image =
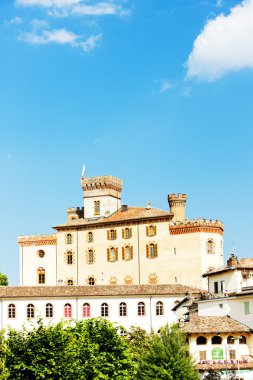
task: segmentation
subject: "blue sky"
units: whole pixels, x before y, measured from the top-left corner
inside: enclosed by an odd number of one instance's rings
[[[203,217],[223,220],[225,228],[224,243],[226,257],[235,247],[240,257],[252,257],[251,237],[251,216],[253,212],[252,148],[253,94],[253,0],[242,1],[224,0],[100,0],[0,0],[0,165],[1,255],[0,270],[8,274],[11,284],[18,284],[18,256],[17,235],[51,233],[51,227],[66,220],[66,207],[83,206],[80,179],[83,161],[87,176],[112,174],[124,180],[123,202],[131,205],[144,206],[149,199],[154,207],[168,209],[167,194],[174,192],[188,193],[187,218]]]

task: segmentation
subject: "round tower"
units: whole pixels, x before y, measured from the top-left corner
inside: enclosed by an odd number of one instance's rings
[[[173,217],[173,221],[182,221],[186,219],[185,212],[185,208],[187,196],[184,194],[178,193],[178,195],[177,195],[174,193],[168,195],[168,200],[170,208],[170,212],[174,215]]]

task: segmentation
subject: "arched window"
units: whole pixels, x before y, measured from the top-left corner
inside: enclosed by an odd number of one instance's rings
[[[35,312],[34,305],[32,304],[28,304],[27,307],[27,318],[34,318],[35,316]]]
[[[94,277],[90,276],[88,279],[88,285],[95,285],[95,281]]]
[[[68,303],[64,305],[64,317],[67,318],[71,318],[72,316],[72,306]]]
[[[68,279],[67,281],[67,285],[70,286],[74,285],[73,280],[72,279]]]
[[[124,247],[122,247],[122,260],[126,260],[127,261],[133,259],[133,246],[127,245]]]
[[[37,271],[37,278],[38,284],[45,284],[45,269],[43,268],[38,268]]]
[[[9,304],[8,307],[8,317],[9,319],[13,319],[16,318],[16,308],[14,304]]]
[[[206,243],[206,248],[207,254],[214,254],[215,252],[215,243],[213,239],[208,239]]]
[[[67,264],[71,265],[72,263],[73,265],[73,255],[72,251],[68,251],[67,254]]]
[[[46,318],[52,318],[53,316],[53,305],[51,303],[47,303],[46,306]]]
[[[43,250],[39,250],[38,249],[37,254],[40,258],[43,258],[45,255],[45,251]]]
[[[83,317],[85,318],[89,318],[90,316],[90,304],[88,303],[84,303],[83,306]]]
[[[121,302],[119,306],[119,315],[122,316],[127,316],[127,306],[125,302]]]
[[[128,228],[128,227],[122,230],[122,236],[124,239],[128,239],[132,237],[132,228]]]
[[[217,336],[213,336],[211,340],[211,343],[214,344],[221,344],[222,342],[222,338],[221,337],[216,335]]]
[[[107,249],[107,261],[112,262],[114,262],[118,260],[118,248],[112,247]]]
[[[103,317],[107,317],[109,314],[109,310],[108,305],[107,303],[103,303],[101,306],[101,316]]]
[[[145,306],[144,302],[139,302],[138,305],[138,316],[144,316],[145,314]]]
[[[94,253],[93,249],[89,249],[88,251],[87,260],[88,264],[90,264],[94,263]]]
[[[196,340],[196,344],[199,345],[205,345],[207,344],[207,340],[206,337],[202,336],[198,336]]]
[[[230,345],[235,343],[235,340],[233,336],[228,336],[227,339],[227,343],[230,344]]]
[[[94,215],[100,215],[100,201],[94,201]]]
[[[156,304],[156,315],[158,316],[162,316],[163,314],[163,303],[160,301],[159,300]]]
[[[158,255],[157,244],[153,243],[151,243],[146,245],[146,257],[152,259],[157,257]]]
[[[109,230],[107,232],[107,236],[108,240],[115,240],[117,237],[117,231],[114,229]]]
[[[149,236],[155,236],[156,234],[156,226],[152,225],[150,225],[146,227],[146,235]]]
[[[87,235],[87,238],[88,242],[93,242],[94,239],[93,232],[89,231]]]
[[[239,339],[239,344],[246,344],[247,340],[246,342],[246,337],[245,336],[241,336]]]
[[[68,244],[72,244],[72,234],[68,233],[66,236],[66,243]]]

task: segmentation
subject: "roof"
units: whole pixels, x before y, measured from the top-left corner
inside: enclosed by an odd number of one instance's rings
[[[120,209],[108,217],[102,217],[98,219],[80,219],[68,221],[69,222],[53,227],[56,229],[67,227],[89,226],[95,226],[100,224],[105,225],[119,222],[119,223],[123,222],[143,220],[153,219],[157,219],[161,218],[169,221],[173,218],[173,214],[156,208],[134,207],[127,207],[127,209]]]
[[[213,268],[208,271],[201,276],[203,277],[207,277],[211,275],[223,272],[237,270],[237,269],[241,270],[248,269],[253,269],[253,258],[244,258],[239,260],[238,261],[236,265],[230,266],[225,265],[217,268]]]
[[[233,319],[228,316],[219,316],[221,317],[207,316],[203,317],[195,316],[190,319],[190,321],[185,324],[182,328],[183,331],[189,334],[210,333],[216,333],[214,334],[223,333],[233,333],[237,332],[238,333],[249,332],[252,330],[245,325]]]
[[[98,296],[144,296],[167,295],[185,296],[188,293],[199,293],[198,289],[178,284],[174,284],[170,285],[114,285],[74,286],[24,286],[10,287],[0,286],[0,299],[13,298],[43,297],[79,297],[85,296],[89,297]]]

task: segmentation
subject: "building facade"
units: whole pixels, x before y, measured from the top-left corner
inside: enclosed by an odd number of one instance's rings
[[[55,226],[56,233],[49,236],[20,236],[18,240],[20,248],[20,284],[24,286],[49,285],[101,285],[182,284],[202,288],[207,288],[207,280],[200,276],[211,267],[218,267],[223,265],[223,228],[221,221],[200,219],[194,220],[188,220],[185,215],[186,194],[169,194],[168,199],[168,211],[152,208],[149,203],[144,207],[132,207],[121,204],[122,181],[112,176],[82,178],[81,183],[84,194],[84,207],[72,208],[67,208],[67,223]]]

